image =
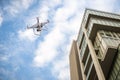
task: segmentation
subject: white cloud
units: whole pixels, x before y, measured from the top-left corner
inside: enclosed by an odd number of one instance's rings
[[[10,55],[5,52],[6,50],[7,52],[8,48],[1,44],[0,45],[0,53],[1,51],[0,56],[0,61],[7,61]]]
[[[37,49],[35,53],[36,55],[34,59],[34,63],[35,61],[34,65],[38,67],[43,67],[44,66],[53,60],[56,56],[58,54],[57,49],[58,48],[61,43],[62,45],[62,39],[64,39],[64,35],[60,33],[61,32],[57,29],[54,30],[46,36],[44,41],[39,43],[38,49]]]
[[[0,27],[2,25],[3,19],[2,15],[0,13]]]
[[[42,80],[41,77],[36,77],[32,80]]]
[[[61,71],[59,73],[58,80],[70,80],[70,74],[69,76],[70,71],[69,73],[69,68],[64,68],[58,71]]]
[[[85,6],[95,9],[105,11],[113,11],[113,9],[115,5],[114,4],[116,0],[95,0],[93,1],[89,0],[88,2],[89,4]]]
[[[41,20],[45,20],[49,17],[48,16],[49,7],[45,5],[43,5],[39,12],[40,15],[39,16]]]
[[[0,74],[3,75],[8,76],[6,77],[12,80],[16,80],[16,75],[15,77],[14,71],[11,71],[1,67],[0,70]],[[3,76],[1,76],[0,79],[2,78],[3,80]],[[10,75],[10,76],[9,77],[9,75]]]
[[[56,80],[70,80],[70,76],[69,65],[68,52],[66,55],[65,53],[63,57],[60,58],[62,59],[58,59],[54,61],[53,62],[53,66],[51,70],[52,74],[58,79]]]
[[[22,0],[19,2],[22,6],[22,7],[26,9],[30,7],[29,6],[33,3],[33,0]]]
[[[1,57],[0,55],[0,61],[7,61],[9,57],[9,56],[6,55]]]
[[[28,40],[33,41],[38,37],[36,36],[35,36],[32,29],[28,29],[30,30],[26,30],[24,31],[20,30],[18,31],[18,35],[21,40]]]
[[[73,15],[75,15],[74,12],[76,12],[78,8],[77,9],[78,3],[76,1],[70,0],[72,1],[68,1],[68,3],[63,3],[65,4],[61,7],[57,9],[56,14],[54,17],[54,21],[65,21],[70,17]]]
[[[52,74],[56,76],[57,80],[69,80],[69,64],[68,60],[69,52],[70,45],[73,38],[77,38],[75,36],[78,32],[80,23],[79,23],[81,19],[80,20],[81,15],[78,13],[80,13],[78,9],[79,9],[78,7],[78,3],[75,1],[71,1],[73,2],[69,2],[69,4],[68,4],[64,2],[62,7],[58,8],[54,14],[53,19],[53,25],[54,25],[52,30],[49,34],[44,37],[44,41],[39,43],[39,45],[35,53],[34,61],[32,62],[34,62],[34,66],[43,68],[45,66],[51,63],[52,63],[53,67],[51,70],[52,72],[53,70]],[[61,58],[59,59],[61,60],[57,59],[57,55],[59,58],[61,54],[62,56],[63,54],[62,58],[63,56],[62,60]],[[60,51],[58,50],[61,49]],[[73,19],[70,19],[71,18]]]
[[[13,0],[9,3],[11,4],[9,4],[2,9],[7,12],[9,12],[7,13],[11,15],[14,16],[18,13],[26,9],[28,9],[31,4],[32,4],[33,0]]]

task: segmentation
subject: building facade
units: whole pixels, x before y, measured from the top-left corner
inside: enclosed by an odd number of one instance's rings
[[[73,41],[72,47],[70,53],[70,72],[71,80],[120,80],[120,44],[120,15],[106,12],[99,11],[88,9],[86,9],[84,14],[77,40],[75,41]]]

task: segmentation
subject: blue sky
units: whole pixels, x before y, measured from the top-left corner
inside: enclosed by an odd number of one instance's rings
[[[77,38],[77,36],[80,26],[82,18],[85,8],[89,8],[103,11],[112,12],[120,14],[120,1],[118,0],[68,0],[17,0],[0,0],[0,53],[0,80],[70,80],[69,61],[69,54],[71,46],[72,40]],[[43,31],[41,32],[41,36],[35,36],[32,30],[27,30],[26,27],[28,25],[30,26],[36,23],[36,17],[39,17],[40,21],[42,22],[47,20],[48,18],[51,22],[45,26],[49,29],[47,31]]]

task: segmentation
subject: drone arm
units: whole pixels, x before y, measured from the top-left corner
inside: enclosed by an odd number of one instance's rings
[[[36,28],[37,28],[37,24],[34,25],[30,27],[27,26],[27,29]]]
[[[48,19],[46,22],[42,23],[42,25],[44,25],[50,22],[49,21]]]

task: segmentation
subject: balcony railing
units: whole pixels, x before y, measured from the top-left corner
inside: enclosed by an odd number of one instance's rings
[[[119,36],[115,35],[115,33],[113,32],[100,31],[97,33],[97,34],[94,44],[94,48],[98,50],[98,53],[97,54],[99,59],[101,59],[103,61],[105,57],[105,56],[107,53],[109,48],[116,49],[117,49],[118,45],[120,44],[120,40]],[[102,32],[102,34],[100,33]],[[113,35],[113,33],[114,33],[114,34]],[[119,34],[118,33],[118,35],[119,35]]]

